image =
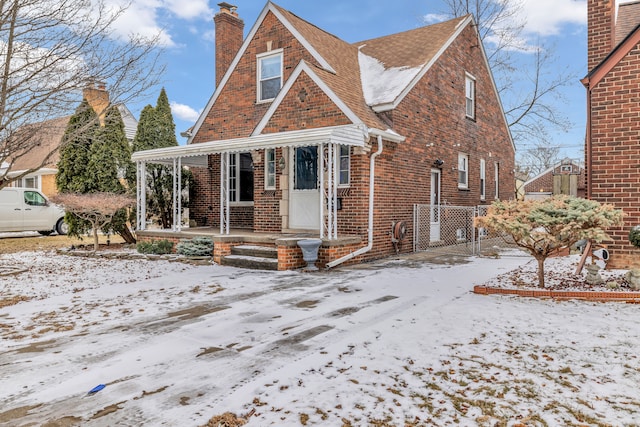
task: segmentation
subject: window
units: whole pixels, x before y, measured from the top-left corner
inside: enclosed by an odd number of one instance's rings
[[[468,74],[466,74],[465,79],[465,87],[466,109],[466,117],[474,119],[475,117],[475,78]]]
[[[458,158],[458,188],[468,189],[468,154],[459,153]]]
[[[253,186],[254,182],[253,165],[252,157],[250,153],[237,153],[229,155],[229,202],[253,202]]]
[[[11,186],[16,187],[22,187],[27,188],[40,189],[39,186],[39,177],[37,176],[33,176],[35,177],[30,177],[20,178],[14,181],[11,185]]]
[[[350,182],[350,146],[340,145],[339,162],[339,167],[338,171],[339,175],[339,186],[348,186]]]
[[[258,57],[258,101],[266,101],[274,99],[277,95],[282,86],[282,50],[274,54],[270,53],[266,55]]]
[[[497,162],[495,162],[494,174],[495,184],[495,199],[498,200],[499,198],[499,163]]]
[[[485,160],[481,158],[480,163],[480,198],[481,200],[485,200],[486,196],[486,169]]]
[[[276,189],[276,157],[275,149],[265,149],[265,189],[270,190]]]
[[[47,204],[46,200],[40,193],[33,191],[25,191],[24,194],[24,200],[27,205],[34,206],[44,206]]]

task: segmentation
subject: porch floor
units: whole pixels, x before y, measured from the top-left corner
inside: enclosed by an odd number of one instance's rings
[[[305,238],[319,238],[319,232],[308,231],[277,233],[263,232],[257,232],[247,229],[231,229],[229,234],[221,234],[218,227],[192,227],[188,228],[184,228],[180,231],[174,231],[170,229],[149,229],[137,232],[137,235],[158,238],[180,238],[189,239],[198,236],[204,236],[211,237],[214,242],[238,242],[238,241],[250,243],[274,244],[278,241],[288,240],[293,242]],[[356,244],[361,242],[362,239],[358,236],[352,235],[343,235],[334,240],[323,239],[323,245],[342,245],[346,243]]]

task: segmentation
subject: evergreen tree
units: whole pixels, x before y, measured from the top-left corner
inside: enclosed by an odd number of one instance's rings
[[[126,188],[123,181],[124,173],[131,163],[130,158],[131,152],[124,131],[124,123],[117,107],[113,106],[106,111],[103,126],[101,126],[96,113],[84,99],[70,120],[61,150],[56,181],[60,193],[77,193],[81,194],[98,193],[111,193],[120,194],[125,192]],[[135,239],[131,233],[127,224],[127,211],[122,209],[113,216],[112,221],[102,226],[103,232],[117,232],[129,243],[135,243]],[[67,213],[65,220],[69,226],[69,234],[73,236],[81,236],[91,230],[92,224],[73,213]]]
[[[88,167],[95,179],[95,185],[91,192],[99,191],[100,192],[121,193],[125,192],[125,187],[120,179],[124,177],[123,172],[127,167],[130,162],[131,151],[128,142],[125,137],[124,126],[120,113],[117,107],[112,107],[107,110],[104,121],[104,125],[96,130],[96,136],[92,145]]]
[[[170,106],[166,92],[164,88],[162,88],[156,104],[155,110],[157,131],[157,142],[155,148],[176,146],[178,145],[175,132],[175,126]]]
[[[70,192],[83,193],[91,191],[94,187],[93,175],[87,167],[90,158],[91,148],[99,123],[98,117],[87,101],[83,100],[69,120],[65,133],[62,139],[56,181],[57,188],[61,192]]]
[[[614,209],[612,205],[601,204],[596,201],[562,195],[558,195],[542,200],[519,200],[497,201],[490,206],[487,215],[476,219],[476,226],[485,227],[491,230],[508,235],[517,245],[530,253],[537,260],[539,287],[545,288],[544,263],[547,257],[566,247],[570,247],[580,240],[588,239],[598,243],[610,237],[604,231],[610,227],[622,224],[624,211]]]
[[[96,182],[95,191],[103,193],[110,193],[121,194],[127,191],[125,172],[130,169],[131,161],[131,149],[125,135],[124,124],[120,112],[116,106],[112,106],[106,112],[103,126],[96,131],[96,136],[92,145],[91,156],[88,169],[94,174]],[[122,208],[111,216],[111,220],[102,226],[103,232],[109,233],[114,232],[118,234],[128,243],[135,243],[136,239],[132,234],[127,223],[129,217],[127,209]]]
[[[175,133],[175,126],[168,99],[164,87],[159,94],[155,108],[150,105],[145,106],[141,113],[132,149],[137,151],[176,146],[178,145]],[[147,212],[158,220],[163,228],[169,228],[173,222],[172,199],[173,184],[172,167],[154,164],[147,164]],[[183,189],[187,186],[189,172],[182,170],[182,177]],[[135,176],[133,173],[128,176]]]

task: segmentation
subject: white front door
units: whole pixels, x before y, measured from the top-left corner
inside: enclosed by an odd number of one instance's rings
[[[290,173],[291,180],[290,185],[289,216],[289,228],[293,229],[320,230],[320,192],[318,178],[318,146],[309,146],[307,147],[298,147],[290,150],[291,154],[291,158],[289,163],[291,168]]]
[[[431,184],[430,203],[431,207],[430,212],[430,241],[432,242],[440,240],[440,217],[441,213],[440,204],[441,172],[439,169],[431,169]]]

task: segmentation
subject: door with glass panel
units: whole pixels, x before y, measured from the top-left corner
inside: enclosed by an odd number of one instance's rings
[[[289,212],[289,228],[294,229],[319,230],[320,226],[320,192],[318,178],[318,146],[308,146],[306,147],[297,147],[290,150],[291,155],[290,162],[290,189]]]

